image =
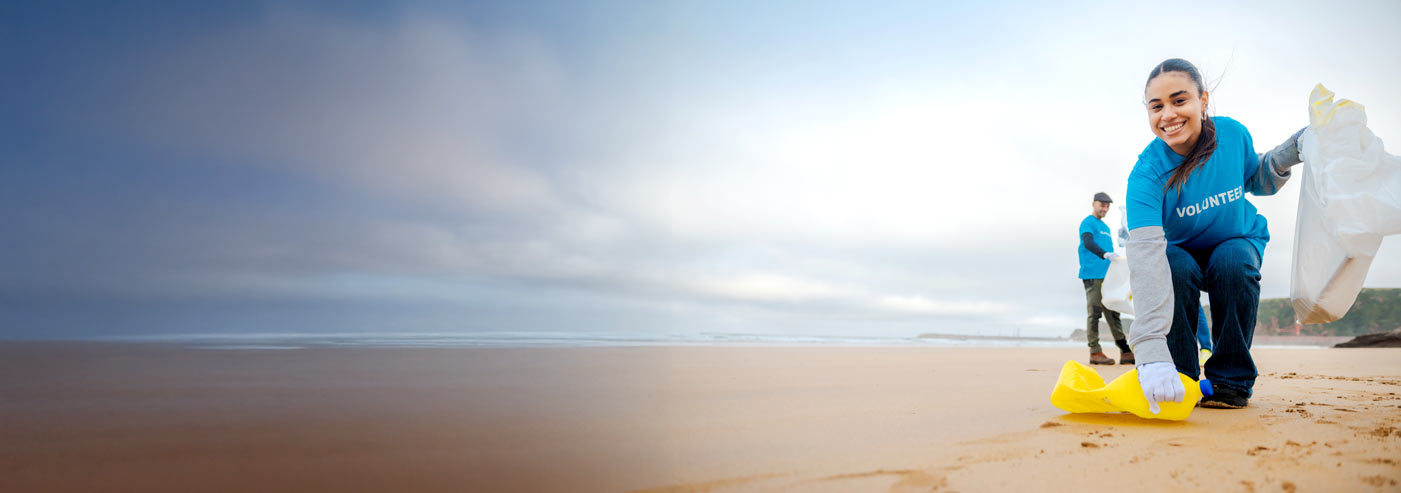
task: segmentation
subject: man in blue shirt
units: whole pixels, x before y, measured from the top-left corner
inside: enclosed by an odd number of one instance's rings
[[[1111,365],[1116,362],[1103,353],[1099,340],[1099,322],[1102,314],[1107,321],[1116,344],[1120,350],[1120,364],[1134,364],[1135,360],[1122,327],[1119,313],[1108,309],[1102,303],[1102,284],[1110,262],[1122,257],[1113,251],[1113,239],[1109,227],[1102,221],[1112,201],[1106,193],[1100,192],[1095,194],[1092,204],[1092,213],[1081,222],[1079,229],[1080,238],[1078,253],[1080,265],[1079,276],[1085,289],[1087,301],[1087,319],[1086,334],[1091,354],[1090,363],[1096,365]]]

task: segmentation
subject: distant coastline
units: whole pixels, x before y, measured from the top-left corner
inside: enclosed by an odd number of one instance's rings
[[[1287,298],[1267,298],[1260,301],[1256,338],[1262,335],[1325,336],[1357,336],[1382,333],[1401,329],[1401,288],[1363,288],[1344,317],[1334,322],[1323,324],[1301,324],[1297,322],[1291,300]]]
[[[1019,336],[983,335],[970,335],[935,333],[926,333],[918,335],[918,339],[932,339],[964,341],[1049,342],[1085,342],[1084,330],[1078,330],[1069,337],[1041,337]],[[1252,346],[1308,346],[1329,347],[1354,339],[1348,336],[1325,336],[1305,335],[1301,336],[1287,335],[1267,335],[1257,334],[1252,341]],[[1113,341],[1102,334],[1101,341]],[[1107,330],[1101,333],[1106,334]]]

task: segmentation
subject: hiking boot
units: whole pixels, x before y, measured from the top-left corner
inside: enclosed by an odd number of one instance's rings
[[[1107,356],[1102,352],[1096,352],[1091,355],[1089,360],[1091,365],[1114,365],[1115,361]]]
[[[1247,393],[1238,390],[1223,386],[1213,385],[1213,394],[1202,398],[1200,402],[1201,407],[1225,409],[1241,409],[1247,407],[1249,397]]]
[[[1130,365],[1135,364],[1135,359],[1134,355],[1132,351],[1121,351],[1121,354],[1119,362],[1120,365]]]

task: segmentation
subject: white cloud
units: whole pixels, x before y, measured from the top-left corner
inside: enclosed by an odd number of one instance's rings
[[[1045,314],[1041,315],[1036,315],[1022,320],[1021,324],[1044,329],[1060,330],[1068,327],[1075,328],[1083,327],[1086,321],[1084,317],[1078,318],[1073,317],[1062,314]]]
[[[1008,306],[1002,303],[986,301],[937,301],[921,296],[886,296],[879,299],[878,306],[892,310],[904,312],[928,315],[991,315],[1007,310]]]
[[[726,276],[700,280],[695,284],[698,292],[712,296],[749,301],[778,302],[805,302],[829,300],[850,292],[848,289],[819,282],[766,273],[758,273],[734,276]]]

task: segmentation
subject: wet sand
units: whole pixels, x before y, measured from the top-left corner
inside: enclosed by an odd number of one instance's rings
[[[1122,415],[1069,415],[1049,405],[1048,396],[1063,361],[1084,357],[1079,348],[805,348],[757,347],[450,349],[329,348],[286,350],[201,350],[151,344],[0,343],[0,491],[1075,491],[1131,488],[1136,491],[1401,491],[1401,349],[1256,349],[1261,374],[1251,406],[1243,410],[1198,409],[1185,423],[1155,422]],[[1128,369],[1101,368],[1108,379]]]

